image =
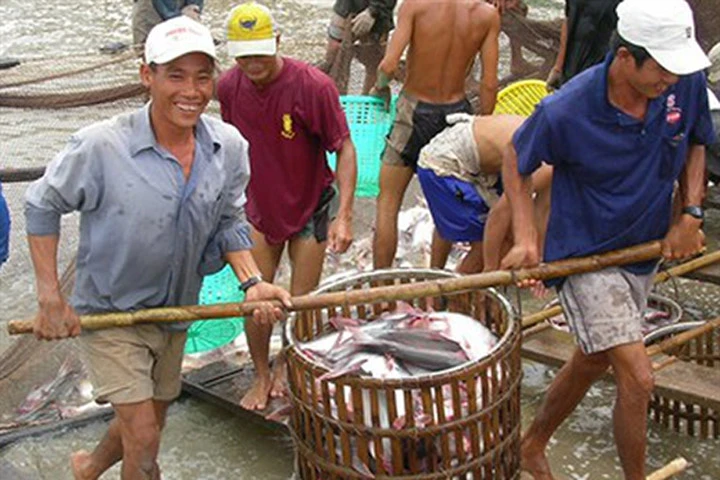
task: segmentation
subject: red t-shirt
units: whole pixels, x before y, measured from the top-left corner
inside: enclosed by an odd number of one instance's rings
[[[222,75],[218,83],[217,90],[223,120],[236,126],[249,142],[251,173],[248,189],[247,216],[254,227],[265,235],[267,242],[274,244],[281,243],[302,230],[316,208],[323,190],[333,182],[334,176],[327,163],[326,151],[337,151],[350,134],[345,116],[339,102],[339,94],[331,79],[314,67],[299,61],[283,58],[283,66],[279,76],[272,82],[259,90],[236,66]]]

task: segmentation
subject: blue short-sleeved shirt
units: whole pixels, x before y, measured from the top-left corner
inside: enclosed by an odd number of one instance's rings
[[[6,202],[2,192],[2,186],[0,183],[0,266],[8,259],[9,252],[10,217]]]
[[[588,69],[565,85],[562,90],[544,99],[533,114],[514,135],[513,143],[517,153],[519,174],[528,176],[544,162],[554,166],[552,189],[551,210],[546,238],[544,260],[549,261],[604,252],[662,238],[667,232],[670,223],[673,186],[684,166],[690,144],[711,144],[714,136],[708,105],[705,77],[702,72],[683,77],[659,97],[650,101],[645,120],[635,119],[611,105],[607,98],[607,72],[614,56],[609,54],[604,63]],[[647,273],[654,267],[655,261],[625,267],[635,273]]]

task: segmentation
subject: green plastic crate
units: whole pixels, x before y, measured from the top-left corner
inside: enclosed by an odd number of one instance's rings
[[[204,352],[218,348],[231,342],[244,331],[244,318],[239,317],[216,320],[205,320],[194,322],[188,331],[185,353],[197,353]],[[199,303],[205,305],[221,303],[240,302],[244,301],[244,294],[238,288],[239,284],[231,267],[227,264],[224,269],[215,274],[204,277],[199,299]]]
[[[351,95],[340,97],[341,106],[345,112],[353,142],[357,153],[358,175],[355,196],[360,197],[375,197],[379,191],[379,175],[382,153],[385,146],[385,140],[394,122],[396,97],[393,98],[389,113],[385,110],[382,100],[373,96],[364,96]],[[328,154],[328,160],[331,167],[335,171],[336,163],[336,154]]]

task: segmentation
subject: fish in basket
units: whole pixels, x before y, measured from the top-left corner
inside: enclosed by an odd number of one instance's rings
[[[396,311],[384,313],[372,321],[338,316],[328,319],[335,331],[299,345],[300,350],[318,364],[326,368],[328,372],[318,378],[316,388],[320,388],[319,382],[349,375],[378,379],[403,379],[418,377],[459,367],[468,362],[475,362],[489,355],[497,343],[497,337],[485,326],[468,316],[452,312],[426,312],[401,303]],[[452,421],[457,414],[453,402],[453,393],[447,385],[442,388],[442,403],[433,393],[430,400],[435,407],[430,415],[424,405],[420,390],[411,391],[413,409],[406,411],[403,390],[396,390],[391,393],[395,398],[397,416],[392,422],[388,413],[388,394],[383,391],[378,400],[379,427],[399,430],[409,425],[419,428],[435,424],[440,420]],[[357,471],[372,476],[378,462],[382,462],[384,471],[392,472],[393,468],[388,460],[380,455],[370,446],[371,463],[367,466],[356,460],[354,464]],[[330,396],[335,400],[340,393],[346,411],[351,416],[355,408],[353,396],[349,387],[344,385],[342,393],[331,387]],[[368,426],[373,426],[371,399],[367,392],[363,392],[362,400],[363,423]],[[462,449],[466,455],[471,453],[471,439],[464,434],[459,445],[454,441],[449,450]],[[460,390],[461,417],[470,413],[467,390]],[[422,444],[413,446],[406,442],[404,449],[415,448],[414,455],[422,462],[428,446]],[[330,414],[339,419],[338,401],[333,401]],[[482,386],[479,381],[476,385],[476,397],[482,397]],[[392,447],[386,439],[384,451]]]

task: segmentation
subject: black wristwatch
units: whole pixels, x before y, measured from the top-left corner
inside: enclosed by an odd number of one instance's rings
[[[702,207],[697,205],[690,205],[692,206],[687,206],[682,209],[682,213],[687,214],[698,220],[704,220],[704,211]]]
[[[239,288],[242,292],[246,292],[252,287],[263,281],[261,277],[258,275],[257,275],[249,277],[246,281],[240,283]]]

